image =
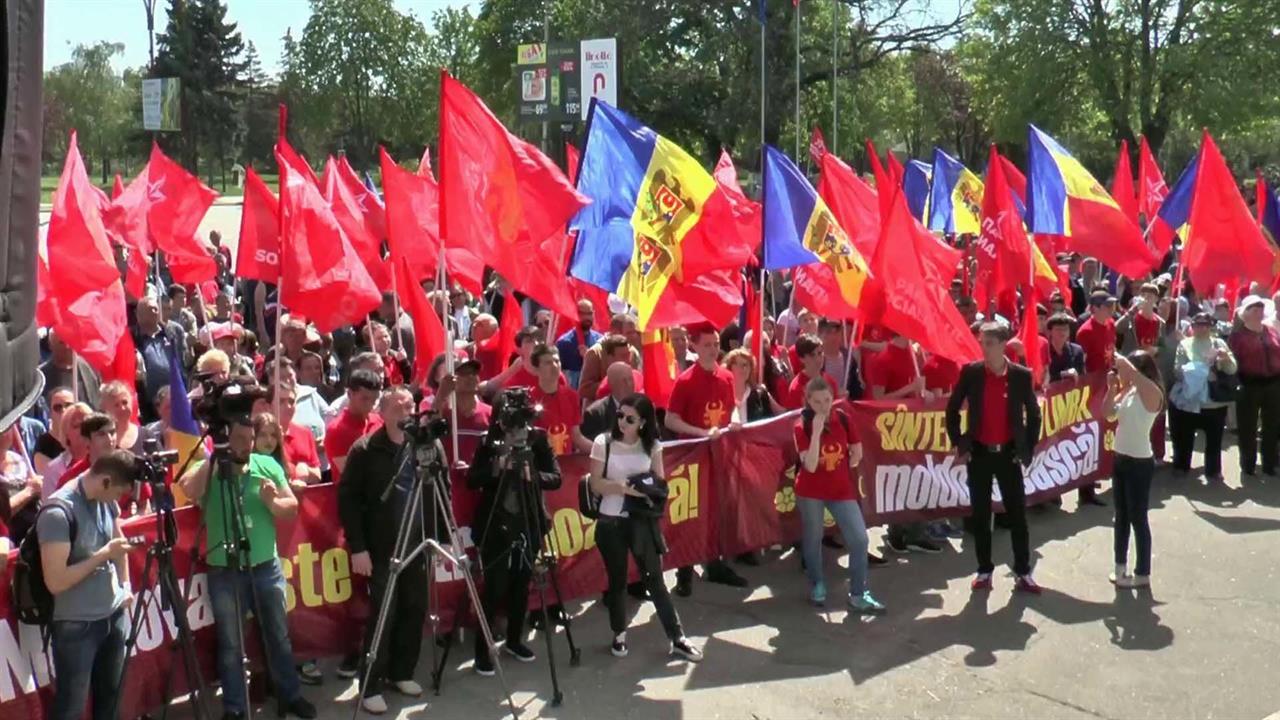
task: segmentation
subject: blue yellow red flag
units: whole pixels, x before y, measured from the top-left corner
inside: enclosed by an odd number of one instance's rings
[[[732,205],[709,172],[683,149],[618,109],[595,100],[577,178],[578,190],[593,200],[572,219],[569,230],[579,233],[569,273],[574,277],[615,293],[637,309],[640,329],[646,329],[661,296],[675,283],[689,282],[718,268],[743,265],[753,249],[724,239],[741,235],[730,231],[739,221]]]
[[[903,189],[911,214],[922,222],[927,222],[929,207],[929,197],[931,189],[932,165],[914,159],[909,161],[905,169],[903,180]]]
[[[166,431],[167,449],[178,451],[178,460],[175,467],[180,468],[193,466],[200,458],[192,460],[192,456],[203,451],[200,441],[202,432],[195,418],[183,379],[181,365],[176,355],[175,349],[171,347],[169,351],[170,390],[170,421]],[[175,482],[172,487],[176,506],[188,504]]]
[[[867,262],[854,246],[825,203],[793,161],[776,148],[766,145],[763,175],[764,236],[763,245],[765,270],[776,270],[800,266],[818,265],[826,268],[838,287],[839,296],[849,307],[857,307],[868,275]]]
[[[983,184],[981,179],[957,160],[939,148],[935,147],[931,176],[932,180],[928,221],[928,229],[938,232],[961,234],[977,234],[980,230],[980,218],[983,194]]]

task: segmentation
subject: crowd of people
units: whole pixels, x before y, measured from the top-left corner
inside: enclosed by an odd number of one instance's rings
[[[324,333],[277,305],[273,286],[232,277],[229,251],[213,237],[220,277],[201,286],[155,286],[129,306],[138,360],[137,383],[103,382],[50,330],[43,345],[46,392],[37,408],[0,434],[0,518],[9,548],[36,530],[56,608],[52,634],[58,688],[55,718],[73,718],[91,694],[94,711],[114,706],[114,685],[105,681],[123,658],[124,613],[131,593],[119,519],[151,511],[153,498],[130,478],[130,457],[171,444],[173,371],[180,373],[193,403],[212,385],[237,382],[264,388],[252,411],[232,423],[229,445],[238,485],[209,483],[212,464],[198,458],[172,483],[179,502],[201,505],[225,713],[236,718],[248,711],[236,614],[256,616],[281,712],[315,717],[300,687],[324,681],[315,661],[293,656],[285,620],[284,581],[276,548],[275,521],[293,515],[309,486],[334,481],[353,572],[366,577],[374,603],[384,599],[401,506],[383,500],[406,489],[396,460],[406,441],[401,421],[421,410],[456,413],[456,428],[499,437],[512,390],[523,387],[541,408],[530,443],[539,488],[559,487],[558,457],[576,452],[590,456],[590,491],[600,499],[595,539],[606,569],[611,653],[628,654],[626,597],[653,602],[674,656],[697,662],[703,655],[686,637],[674,600],[694,593],[695,567],[680,567],[670,591],[661,575],[665,542],[654,518],[635,511],[636,478],[663,478],[662,442],[674,438],[714,438],[748,423],[798,410],[793,437],[800,459],[795,485],[803,531],[799,546],[811,603],[827,603],[823,547],[848,550],[846,602],[853,613],[878,614],[887,609],[871,592],[869,570],[886,562],[870,549],[854,474],[862,449],[841,403],[863,399],[947,399],[947,433],[968,471],[973,515],[964,521],[891,525],[886,529],[884,551],[936,553],[947,540],[971,532],[977,557],[974,591],[993,586],[991,486],[999,486],[1005,511],[994,521],[1011,529],[1015,590],[1036,593],[1022,479],[1040,430],[1036,393],[1045,383],[1078,382],[1086,373],[1111,372],[1108,401],[1118,417],[1113,493],[1116,535],[1113,583],[1133,587],[1150,583],[1151,532],[1146,516],[1152,476],[1165,455],[1167,422],[1173,473],[1190,473],[1197,433],[1204,433],[1204,481],[1223,482],[1222,448],[1227,427],[1234,427],[1242,474],[1280,478],[1280,294],[1268,300],[1257,286],[1230,297],[1173,286],[1174,269],[1137,283],[1108,273],[1094,259],[1064,255],[1070,293],[1053,295],[1038,309],[1044,378],[1034,378],[1016,330],[1018,313],[978,307],[959,278],[951,294],[983,349],[983,360],[964,366],[928,352],[885,327],[856,327],[802,308],[780,277],[766,293],[780,311],[762,319],[759,356],[744,323],[669,329],[678,374],[668,398],[646,395],[641,335],[625,305],[581,301],[567,331],[554,332],[557,317],[516,294],[526,326],[502,329],[506,288],[497,276],[479,297],[457,287],[425,287],[456,342],[415,382],[413,324],[390,293],[362,325]],[[524,630],[530,571],[506,552],[516,537],[540,546],[539,526],[513,511],[507,462],[485,441],[468,464],[468,485],[482,496],[476,534],[490,622],[506,607],[503,653],[521,662],[535,659]],[[414,679],[426,602],[427,565],[421,558],[400,574],[388,642],[363,674],[362,703],[368,712],[386,713],[385,689],[415,697],[424,691]],[[238,486],[250,542],[247,570],[228,565],[224,492]],[[701,579],[742,588],[749,583],[733,566],[760,564],[759,552],[704,563]],[[490,648],[477,633],[474,670],[492,675]],[[337,669],[341,677],[356,677],[365,653],[351,653]],[[824,535],[824,512],[834,517],[843,541]],[[1095,488],[1083,488],[1081,505],[1104,504]],[[627,585],[628,556],[640,571],[640,582]],[[1136,539],[1137,561],[1128,571],[1129,535]]]

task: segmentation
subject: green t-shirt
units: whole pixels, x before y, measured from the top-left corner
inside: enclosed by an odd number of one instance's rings
[[[275,520],[260,495],[261,482],[272,481],[279,489],[288,485],[284,471],[274,458],[260,454],[251,454],[244,473],[230,484],[239,488],[250,551],[250,566],[256,566],[277,557],[277,542]],[[211,477],[202,503],[206,528],[207,565],[218,567],[228,567],[226,548],[223,544],[227,527],[226,514],[229,510],[224,494],[225,482]]]

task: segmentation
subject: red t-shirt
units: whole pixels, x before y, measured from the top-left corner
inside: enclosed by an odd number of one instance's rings
[[[644,389],[643,377],[643,373],[638,370],[632,369],[633,380],[634,388],[636,393],[642,393]],[[602,399],[610,394],[610,388],[607,376],[600,384],[597,391],[595,400]]]
[[[785,395],[780,402],[786,409],[791,410],[803,408],[805,400],[805,389],[812,378],[801,370],[792,380]],[[833,395],[838,393],[839,389],[831,376],[824,371],[821,377],[832,387]]]
[[[383,423],[380,415],[373,413],[362,419],[354,416],[348,407],[327,426],[324,441],[327,456],[331,459],[345,458],[356,440],[381,428]]]
[[[387,386],[390,387],[404,384],[405,380],[402,374],[399,363],[393,354],[383,355],[384,367],[385,367]]]
[[[1133,317],[1133,327],[1138,347],[1143,348],[1152,347],[1156,345],[1158,341],[1159,329],[1159,318],[1155,316],[1148,318],[1144,317],[1140,312]]]
[[[700,364],[694,363],[676,379],[669,398],[668,411],[677,415],[685,422],[695,427],[706,429],[729,426],[736,403],[733,391],[733,376],[728,370],[717,364],[713,371],[704,370]]]
[[[536,388],[539,383],[537,375],[522,364],[520,368],[511,375],[504,384],[503,388],[525,387],[531,389]],[[562,387],[566,387],[568,384],[566,379],[561,372],[558,383]]]
[[[984,368],[985,378],[983,393],[982,415],[980,424],[976,431],[975,440],[984,445],[995,445],[1007,443],[1012,439],[1009,417],[1008,400],[1008,371],[1001,375],[997,375]]]
[[[1087,372],[1107,370],[1112,367],[1116,346],[1116,333],[1114,320],[1108,320],[1103,323],[1096,323],[1094,318],[1090,317],[1082,323],[1077,333],[1076,342],[1083,348],[1085,355],[1085,368]]]
[[[542,405],[543,410],[535,422],[536,427],[546,430],[551,447],[557,456],[574,453],[575,449],[573,442],[573,428],[581,425],[581,397],[570,389],[560,388],[556,392],[548,394],[539,387],[535,386],[531,394],[532,399],[537,403]]]
[[[892,393],[910,384],[917,376],[916,361],[910,346],[905,347],[890,343],[884,349],[868,358],[863,372],[869,389],[876,386],[882,387],[885,393]]]
[[[856,500],[860,496],[849,465],[849,446],[856,442],[851,425],[847,434],[840,417],[833,413],[824,426],[821,438],[821,452],[816,470],[810,473],[802,464],[797,473],[795,484],[795,494],[800,497],[824,500]],[[807,450],[811,441],[811,434],[805,431],[803,418],[794,425],[794,440],[799,451]]]
[[[293,479],[294,469],[297,463],[304,463],[311,467],[319,469],[320,465],[315,439],[309,429],[296,423],[291,423],[285,433],[283,446],[286,469],[286,473],[289,479]]]
[[[958,364],[951,360],[935,354],[928,357],[920,371],[925,376],[926,387],[931,390],[947,394],[952,392],[959,378],[960,369]]]

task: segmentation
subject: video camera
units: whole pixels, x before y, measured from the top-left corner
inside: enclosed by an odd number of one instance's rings
[[[449,435],[450,425],[448,419],[437,411],[427,410],[406,417],[399,422],[399,428],[418,446],[433,445],[438,440],[443,442]]]
[[[256,384],[256,380],[250,376],[236,376],[219,383],[214,373],[201,373],[196,376],[201,388],[201,396],[192,408],[197,419],[204,423],[217,446],[228,442],[230,425],[239,418],[250,417],[255,401],[268,398],[268,390]]]
[[[499,407],[497,423],[508,437],[522,433],[526,439],[533,422],[541,415],[543,409],[541,405],[534,402],[530,390],[523,387],[504,389],[499,398]]]

